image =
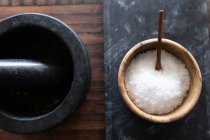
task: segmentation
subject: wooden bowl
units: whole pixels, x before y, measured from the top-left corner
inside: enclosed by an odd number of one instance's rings
[[[166,123],[173,122],[182,118],[186,115],[193,109],[197,102],[200,96],[202,86],[202,82],[201,73],[198,65],[192,54],[181,45],[171,40],[167,39],[162,39],[162,49],[163,49],[172,54],[183,62],[188,70],[190,75],[190,86],[188,92],[187,90],[187,95],[180,106],[178,108],[171,112],[166,114],[160,115],[156,115],[150,114],[145,112],[135,105],[131,99],[129,97],[126,90],[124,80],[125,82],[125,72],[128,65],[135,56],[145,51],[155,49],[157,42],[157,38],[153,39],[146,40],[137,44],[127,52],[127,53],[124,57],[120,65],[118,75],[118,85],[122,96],[124,100],[130,109],[137,115],[142,118],[153,122],[160,123]]]

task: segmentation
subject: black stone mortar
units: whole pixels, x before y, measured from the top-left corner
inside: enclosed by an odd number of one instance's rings
[[[0,128],[10,132],[26,134],[31,133],[37,133],[53,127],[61,123],[66,117],[71,115],[79,106],[84,98],[90,85],[91,75],[90,62],[86,51],[81,41],[74,31],[65,24],[57,19],[47,15],[35,13],[25,13],[6,18],[0,22]]]

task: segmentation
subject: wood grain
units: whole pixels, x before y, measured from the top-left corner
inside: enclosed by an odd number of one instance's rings
[[[92,83],[86,99],[81,106],[75,113],[72,117],[68,118],[66,121],[56,128],[40,134],[30,135],[21,135],[11,134],[1,130],[0,133],[0,140],[12,140],[10,139],[18,140],[33,140],[37,139],[42,140],[58,140],[56,139],[65,140],[69,139],[76,140],[92,140],[93,138],[96,140],[101,140],[105,139],[105,132],[104,111],[105,113],[104,104],[104,81],[103,54],[103,8],[102,4],[82,4],[80,5],[75,5],[53,6],[40,6],[42,7],[35,6],[31,6],[21,7],[23,6],[0,7],[0,19],[16,14],[26,12],[37,12],[51,15],[57,18],[66,23],[76,31],[83,42],[89,54],[91,63],[92,71]]]
[[[100,0],[0,0],[0,5],[5,6],[23,6],[40,5],[38,6],[43,5],[62,5],[77,4],[100,4],[104,1]]]

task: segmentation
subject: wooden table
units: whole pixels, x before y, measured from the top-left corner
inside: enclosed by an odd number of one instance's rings
[[[88,51],[90,57],[92,70],[92,84],[88,93],[86,99],[81,106],[73,116],[69,118],[56,128],[40,134],[28,135],[20,135],[8,133],[0,129],[0,140],[66,140],[101,140],[105,139],[105,134],[104,95],[104,77],[103,54],[103,6],[101,0],[1,0],[0,3],[0,20],[8,16],[15,14],[27,12],[37,12],[51,15],[57,18],[71,26],[79,35],[85,46]]]

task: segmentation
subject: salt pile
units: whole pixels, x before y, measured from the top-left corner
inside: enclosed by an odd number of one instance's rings
[[[172,111],[178,107],[182,102],[185,96],[190,84],[190,80],[189,73],[184,64],[179,60],[171,54],[163,50],[161,52],[161,56],[162,70],[158,71],[155,70],[156,56],[156,50],[152,51],[149,51],[145,53],[139,55],[128,65],[125,76],[125,84],[127,92],[132,101],[140,108],[146,112],[152,114],[156,114],[161,115]]]

